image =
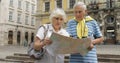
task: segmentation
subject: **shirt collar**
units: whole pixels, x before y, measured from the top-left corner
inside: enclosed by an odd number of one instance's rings
[[[53,24],[49,24],[49,31],[51,31],[57,33],[61,33],[62,32],[62,28],[57,32],[55,31],[52,25]]]

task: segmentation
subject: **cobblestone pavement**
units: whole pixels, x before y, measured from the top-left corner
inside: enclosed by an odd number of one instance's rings
[[[5,46],[0,46],[0,58],[4,58],[9,55],[13,55],[15,53],[25,53],[26,55],[27,47],[21,46],[16,46],[18,45],[15,46],[7,45]],[[97,45],[97,53],[100,54],[113,54],[120,55],[120,45]]]

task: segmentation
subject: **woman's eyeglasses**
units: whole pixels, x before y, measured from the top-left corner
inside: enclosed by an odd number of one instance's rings
[[[63,18],[55,17],[53,17],[57,20],[63,21]]]

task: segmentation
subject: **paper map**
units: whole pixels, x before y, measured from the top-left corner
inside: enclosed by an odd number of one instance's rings
[[[52,33],[51,37],[50,38],[57,47],[55,48],[56,50],[55,51],[56,53],[65,54],[75,53],[79,53],[83,56],[85,56],[88,52],[90,50],[87,49],[89,46],[91,42],[91,39],[90,38],[76,39],[69,37],[65,37],[67,36],[60,35],[56,33]]]

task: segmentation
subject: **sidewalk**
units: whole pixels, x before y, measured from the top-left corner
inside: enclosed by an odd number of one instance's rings
[[[120,45],[97,45],[97,54],[109,54],[120,55]]]
[[[27,47],[21,46],[13,46],[9,45],[7,46],[0,46],[0,58],[5,58],[7,56],[13,55],[15,53],[21,53],[26,54],[27,52]],[[109,54],[120,55],[120,45],[97,45],[97,54]]]
[[[0,46],[0,58],[5,58],[6,56],[13,55],[15,53],[25,53],[26,55],[27,47],[21,46],[19,46],[15,45],[17,46],[13,45],[6,45],[4,46]]]

